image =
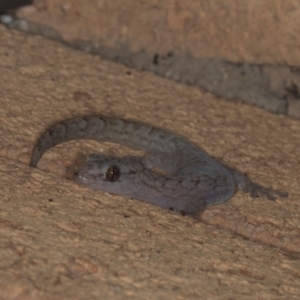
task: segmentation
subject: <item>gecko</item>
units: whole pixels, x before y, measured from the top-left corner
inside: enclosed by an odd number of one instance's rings
[[[247,176],[241,172],[232,168],[226,167],[211,157],[203,150],[185,138],[162,129],[138,122],[131,121],[123,119],[98,116],[86,116],[68,119],[55,124],[43,133],[38,139],[32,150],[30,162],[30,167],[36,167],[43,154],[50,148],[61,143],[77,139],[88,139],[111,142],[146,151],[146,156],[133,156],[117,157],[99,154],[92,154],[74,175],[75,182],[86,187],[105,192],[141,200],[160,207],[174,211],[184,216],[195,217],[207,207],[224,202],[232,197],[237,189],[249,193],[252,198],[263,196],[270,200],[274,201],[276,196],[288,197],[288,193],[267,188],[249,180]]]

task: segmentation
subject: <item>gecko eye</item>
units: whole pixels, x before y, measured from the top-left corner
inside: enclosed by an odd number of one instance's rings
[[[109,181],[113,182],[118,180],[121,174],[121,172],[118,166],[114,165],[110,166],[109,166],[106,172],[106,179]]]

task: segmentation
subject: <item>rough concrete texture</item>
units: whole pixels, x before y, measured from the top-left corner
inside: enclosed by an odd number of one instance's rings
[[[300,2],[295,0],[229,1],[220,0],[200,1],[178,1],[174,0],[164,1],[108,0],[100,1],[96,0],[88,1],[76,0],[68,3],[57,0],[35,0],[33,6],[22,8],[17,12],[18,16],[31,22],[20,28],[58,39],[69,44],[139,69],[148,70],[160,75],[182,82],[198,86],[222,98],[242,100],[273,112],[300,118],[299,90],[300,84],[300,62],[298,52],[300,41],[298,37]]]
[[[154,53],[165,53],[178,49],[195,57],[220,58],[235,62],[246,61],[257,63],[287,63],[291,65],[300,66],[298,51],[300,44],[300,39],[295,35],[300,25],[300,2],[293,0],[268,0],[240,2],[219,0],[201,1],[188,0],[184,1],[170,0],[166,1],[154,0],[149,1],[135,0],[124,1],[96,0],[89,1],[89,6],[83,0],[74,0],[68,3],[57,0],[34,0],[35,9],[20,12],[20,16],[30,17],[34,21],[51,26],[61,33],[63,39],[70,41],[78,39],[85,40],[101,40],[106,47],[113,48],[117,44],[126,44],[130,47],[130,51],[137,53],[144,50]]]
[[[1,127],[0,170],[1,174],[0,191],[0,299],[242,299],[299,299],[300,255],[299,145],[300,125],[299,121],[276,115],[243,104],[224,101],[200,90],[157,77],[150,73],[137,71],[66,47],[38,36],[31,36],[0,26],[0,109]],[[209,208],[197,219],[182,217],[168,211],[134,200],[86,189],[65,178],[79,162],[90,153],[104,151],[112,153],[127,154],[127,149],[110,144],[85,141],[66,143],[48,151],[42,159],[38,169],[28,168],[30,152],[35,141],[41,132],[50,125],[62,119],[92,113],[134,119],[165,128],[187,137],[219,160],[248,174],[250,178],[264,185],[288,191],[290,197],[273,202],[261,198],[254,200],[239,191],[227,203]]]

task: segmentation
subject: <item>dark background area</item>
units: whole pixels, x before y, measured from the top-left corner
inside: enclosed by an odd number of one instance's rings
[[[10,10],[15,9],[22,6],[27,5],[33,4],[31,3],[34,1],[30,0],[0,0],[0,13],[4,13]]]

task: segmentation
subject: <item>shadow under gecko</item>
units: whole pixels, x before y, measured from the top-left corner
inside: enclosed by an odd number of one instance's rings
[[[138,199],[174,211],[183,215],[195,216],[208,206],[224,202],[232,196],[237,188],[247,193],[253,198],[262,196],[274,201],[276,196],[287,197],[289,193],[266,188],[256,183],[251,182],[244,174],[238,171],[224,166],[209,156],[206,152],[184,138],[164,130],[141,123],[120,119],[96,116],[87,116],[83,117],[67,119],[52,126],[41,135],[33,149],[29,166],[36,167],[44,152],[58,144],[75,139],[88,139],[112,142],[147,151],[148,155],[144,157],[136,156],[129,156],[120,158],[96,154],[91,155],[86,162],[74,176],[75,181],[82,185],[101,191]],[[165,173],[154,171],[158,169]]]

